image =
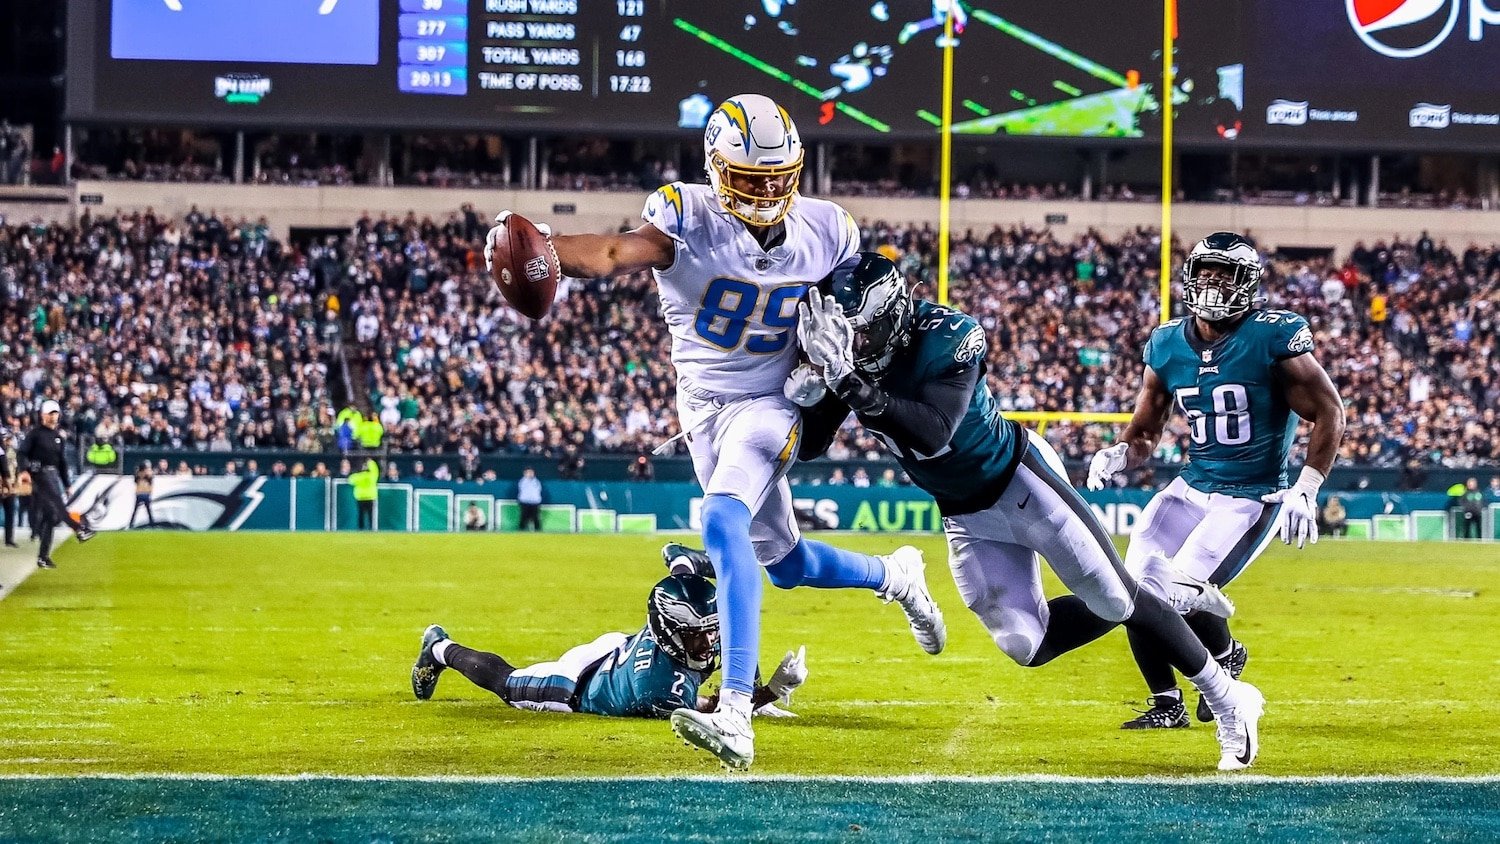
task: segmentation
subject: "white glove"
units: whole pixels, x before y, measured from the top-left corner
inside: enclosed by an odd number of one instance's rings
[[[832,296],[821,297],[814,292],[807,300],[799,305],[798,339],[803,349],[814,366],[822,367],[826,384],[838,382],[853,372],[853,358],[852,354],[853,328]]]
[[[1281,505],[1278,520],[1278,535],[1284,544],[1291,544],[1294,538],[1299,549],[1309,543],[1316,544],[1318,540],[1317,515],[1317,496],[1325,477],[1322,473],[1310,467],[1304,467],[1297,481],[1292,487],[1264,495],[1260,499],[1266,503]]]
[[[486,236],[483,252],[487,272],[493,272],[493,255],[497,238],[505,232],[506,222],[513,212],[509,210],[504,210],[495,216],[496,225],[490,229]],[[550,239],[553,234],[549,223],[533,223],[539,232]]]
[[[785,398],[802,407],[812,407],[822,400],[828,392],[822,376],[816,368],[808,364],[802,364],[792,371],[784,385],[783,391]]]
[[[805,646],[801,646],[795,653],[789,651],[765,685],[779,700],[787,698],[806,681],[808,674],[806,662]]]
[[[1113,476],[1126,468],[1127,460],[1128,444],[1122,442],[1096,452],[1091,459],[1086,486],[1090,490],[1097,491],[1102,489]]]
[[[771,702],[764,705],[754,710],[753,714],[758,717],[785,718],[795,718],[799,716],[795,713],[777,706],[775,702]]]

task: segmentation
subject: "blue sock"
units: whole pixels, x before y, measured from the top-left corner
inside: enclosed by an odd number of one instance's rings
[[[861,588],[877,590],[884,584],[885,568],[882,560],[874,556],[845,550],[820,542],[803,538],[783,560],[767,568],[767,573],[775,586],[786,589],[802,586],[821,588]]]
[[[743,502],[726,495],[714,494],[705,497],[701,513],[704,543],[717,575],[717,602],[720,620],[723,661],[723,688],[749,694],[753,691],[758,659],[760,610],[763,586],[756,557],[749,535],[751,513]]]

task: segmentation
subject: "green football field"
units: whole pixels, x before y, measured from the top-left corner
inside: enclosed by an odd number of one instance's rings
[[[0,838],[95,839],[101,829],[139,838],[268,837],[256,819],[279,819],[316,837],[365,837],[370,829],[464,839],[484,817],[526,815],[509,832],[542,841],[564,829],[572,837],[713,837],[715,819],[747,833],[783,818],[767,839],[881,837],[908,820],[956,835],[1036,838],[1082,831],[1128,837],[1217,828],[1222,835],[1296,838],[1317,830],[1418,831],[1426,838],[1500,836],[1499,662],[1493,642],[1500,628],[1500,549],[1496,545],[1324,543],[1301,553],[1275,546],[1230,589],[1240,611],[1234,629],[1252,653],[1246,675],[1268,698],[1256,778],[1212,775],[1218,754],[1210,726],[1144,734],[1117,729],[1145,696],[1121,631],[1039,670],[1021,669],[1002,656],[956,596],[939,536],[840,535],[834,542],[873,553],[910,540],[928,552],[930,582],[949,619],[949,650],[934,659],[917,650],[898,608],[863,592],[765,589],[762,663],[768,670],[786,650],[805,643],[812,676],[792,702],[797,720],[758,720],[755,774],[799,778],[792,782],[725,776],[710,757],[682,746],[664,723],[516,712],[449,672],[430,703],[412,700],[407,677],[422,628],[438,621],[460,642],[500,653],[516,664],[543,660],[607,630],[633,631],[643,625],[645,592],[663,572],[655,537],[130,533],[64,545],[57,570],[36,573],[0,606]],[[690,792],[720,814],[667,812]],[[412,821],[421,794],[449,796]],[[1050,804],[1072,807],[1061,816],[1039,810]]]

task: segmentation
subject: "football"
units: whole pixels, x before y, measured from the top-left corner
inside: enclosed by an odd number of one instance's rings
[[[508,303],[523,315],[538,320],[546,315],[553,301],[561,275],[559,260],[550,239],[542,234],[535,225],[521,215],[513,213],[507,217],[502,231],[494,233],[492,272],[494,282]]]

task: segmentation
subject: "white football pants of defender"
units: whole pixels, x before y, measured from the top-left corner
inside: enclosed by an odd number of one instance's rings
[[[1175,606],[1171,592],[1190,588],[1173,582],[1180,574],[1224,588],[1264,551],[1274,537],[1280,505],[1266,504],[1255,498],[1244,498],[1194,489],[1179,477],[1157,493],[1143,510],[1133,530],[1125,559],[1126,569],[1143,587]]]
[[[555,698],[569,699],[575,694],[580,676],[590,667],[602,661],[628,643],[630,637],[620,632],[609,632],[588,643],[573,647],[556,660],[539,663],[516,670],[506,681],[513,698],[521,696],[534,699],[513,699],[508,702],[515,708],[532,711],[573,712],[572,706]],[[519,696],[515,692],[524,689]]]
[[[1137,586],[1127,574],[1108,535],[1087,504],[1068,481],[1061,459],[1045,440],[1028,430],[1029,445],[1013,479],[995,505],[982,512],[943,518],[950,549],[950,567],[963,600],[985,625],[999,649],[1021,665],[1029,665],[1041,645],[1051,615],[1043,591],[1038,554],[1043,557],[1069,590],[1083,600],[1091,612],[1108,621],[1122,622],[1133,613]]]
[[[795,460],[800,428],[800,410],[780,393],[756,397],[722,397],[687,393],[680,386],[678,394],[679,419],[683,430],[689,432],[690,451],[695,473],[705,495],[721,494],[740,500],[752,514],[750,536],[757,560],[763,566],[774,565],[785,557],[800,539],[786,473]]]

